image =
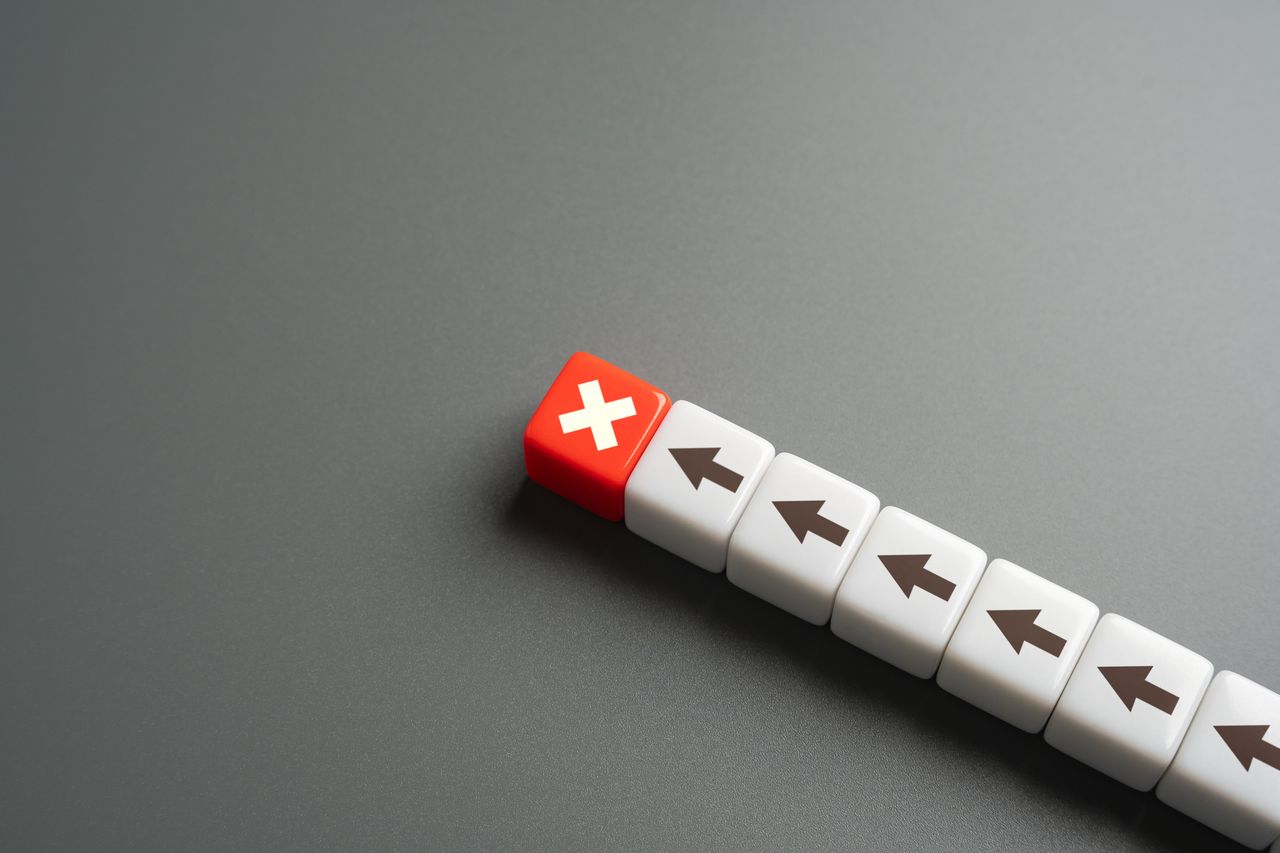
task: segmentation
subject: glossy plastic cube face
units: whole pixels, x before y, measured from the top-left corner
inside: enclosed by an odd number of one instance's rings
[[[872,493],[790,453],[777,454],[752,497],[730,539],[727,561],[727,577],[732,583],[812,624],[825,624],[830,617],[835,594],[852,559],[879,510],[879,500]]]
[[[625,483],[671,405],[668,396],[658,388],[588,353],[578,352],[570,358],[535,411],[524,433],[526,471],[531,479],[606,519],[617,521],[623,517]]]
[[[747,503],[775,454],[773,446],[766,440],[692,403],[680,400],[673,405],[628,480],[625,493],[625,522],[630,530],[710,572],[723,572],[729,538]]]
[[[1003,559],[996,559],[988,567],[945,652],[936,678],[940,687],[1027,732],[1038,732],[1046,723],[1099,617],[1098,607],[1086,599]]]
[[[986,555],[980,548],[897,507],[886,507],[877,517],[838,590],[831,622],[833,632],[847,641],[919,677],[931,678],[986,566]]]
[[[1056,748],[1135,789],[1150,791],[1170,764],[1213,675],[1213,666],[1206,658],[1117,614],[1108,614],[1099,621],[1057,705],[1045,731],[1045,739]]]
[[[1223,670],[1214,677],[1197,710],[1173,762],[1155,790],[1161,801],[1250,848],[1261,849],[1280,835],[1280,695],[1237,674]]]

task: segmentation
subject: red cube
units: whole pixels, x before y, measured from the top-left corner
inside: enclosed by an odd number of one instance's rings
[[[525,469],[532,480],[609,520],[618,522],[622,517],[626,481],[671,404],[665,392],[593,355],[579,351],[571,356],[533,415],[524,433]]]

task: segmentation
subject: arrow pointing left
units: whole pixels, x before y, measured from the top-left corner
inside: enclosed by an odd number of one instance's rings
[[[1218,725],[1213,727],[1244,768],[1249,770],[1253,761],[1257,760],[1280,771],[1280,747],[1263,739],[1270,726],[1264,725]]]
[[[1042,650],[1054,657],[1059,657],[1065,649],[1066,639],[1051,632],[1035,623],[1041,611],[1037,609],[1012,609],[1010,610],[987,610],[988,614],[1017,654],[1020,654],[1024,644],[1029,644]]]
[[[812,532],[817,536],[837,546],[842,546],[849,530],[819,513],[826,500],[795,500],[793,501],[773,501],[774,506],[798,540],[803,544],[807,533]]]
[[[880,561],[906,596],[910,598],[914,589],[919,588],[944,601],[949,601],[957,585],[924,567],[932,555],[926,553],[918,555],[877,555]]]
[[[743,476],[714,461],[721,448],[717,447],[706,447],[702,448],[670,448],[669,451],[694,488],[698,488],[704,479],[716,484],[730,492],[736,492],[743,481]]]
[[[1138,699],[1171,716],[1179,701],[1179,697],[1151,683],[1147,678],[1153,666],[1115,666],[1107,667],[1099,666],[1099,671],[1129,710],[1133,710],[1135,703]]]

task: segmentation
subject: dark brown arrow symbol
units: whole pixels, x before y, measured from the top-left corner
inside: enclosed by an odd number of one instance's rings
[[[1132,711],[1136,701],[1140,699],[1163,713],[1171,715],[1178,704],[1179,697],[1151,683],[1147,678],[1153,666],[1118,666],[1102,667],[1097,668],[1128,709]]]
[[[774,501],[773,504],[799,541],[804,542],[806,533],[811,532],[837,546],[842,545],[848,533],[848,529],[820,515],[819,511],[824,504],[825,500],[800,500],[798,501]]]
[[[736,492],[743,481],[743,476],[714,461],[715,457],[722,448],[716,447],[704,448],[672,448],[668,450],[696,490],[704,479],[714,483],[731,492]]]
[[[1041,611],[1037,609],[1025,610],[989,610],[988,613],[1015,651],[1020,654],[1024,643],[1028,643],[1046,652],[1054,657],[1060,656],[1065,647],[1066,640],[1035,624],[1036,619]]]
[[[925,565],[932,555],[877,555],[879,559],[906,596],[910,597],[914,588],[918,588],[945,601],[949,600],[955,589],[955,584],[937,574],[926,569]]]
[[[1268,742],[1263,739],[1270,725],[1221,725],[1213,727],[1218,733],[1244,768],[1248,771],[1254,759],[1280,770],[1280,747]]]

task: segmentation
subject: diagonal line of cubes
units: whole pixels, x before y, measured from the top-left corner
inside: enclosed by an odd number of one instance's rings
[[[982,549],[900,508],[886,507],[870,492],[793,454],[776,453],[772,443],[692,403],[671,400],[658,388],[588,353],[574,353],[531,418],[523,439],[529,478],[608,519],[624,520],[630,530],[710,572],[725,572],[732,583],[817,626],[828,623],[840,638],[916,676],[936,679],[941,688],[1029,733],[1042,731],[1049,744],[1133,788],[1155,791],[1161,800],[1250,848],[1280,847],[1280,695],[1233,672],[1217,672],[1206,658],[1116,613],[1100,617],[1096,604],[1004,559],[988,560]]]

